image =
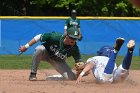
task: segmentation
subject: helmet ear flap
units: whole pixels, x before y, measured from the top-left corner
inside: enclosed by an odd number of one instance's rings
[[[97,51],[97,56],[99,56],[103,53],[101,51]]]

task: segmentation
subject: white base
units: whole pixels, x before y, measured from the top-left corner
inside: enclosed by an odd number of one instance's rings
[[[59,75],[53,75],[47,76],[46,80],[64,80],[64,77],[62,75],[58,74]]]

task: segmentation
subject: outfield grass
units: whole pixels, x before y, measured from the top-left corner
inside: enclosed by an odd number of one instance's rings
[[[19,56],[13,55],[0,55],[0,69],[31,69],[31,65],[32,63],[31,64],[32,59],[32,55],[23,55]],[[133,56],[132,62],[131,69],[140,69],[140,57],[138,56]],[[41,61],[40,65],[39,63],[39,68],[42,69],[48,69],[52,68],[52,66],[46,62]],[[72,57],[71,57],[67,59],[67,62],[71,68],[74,66],[74,61]],[[123,59],[123,56],[118,56],[116,61],[117,63],[118,66],[122,61]],[[90,55],[83,55],[82,57],[85,62],[90,56],[91,58],[91,55]]]

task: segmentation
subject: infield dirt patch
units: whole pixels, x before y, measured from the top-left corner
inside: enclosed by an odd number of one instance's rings
[[[79,85],[75,84],[75,81],[46,81],[46,74],[48,75],[59,74],[54,70],[38,70],[37,79],[37,81],[29,81],[28,78],[30,71],[31,70],[0,70],[0,93],[140,93],[140,70],[130,70],[130,75],[129,75],[127,80],[121,83],[113,84],[97,84],[94,77],[93,78],[92,73],[89,75],[83,78],[84,81],[80,84]]]

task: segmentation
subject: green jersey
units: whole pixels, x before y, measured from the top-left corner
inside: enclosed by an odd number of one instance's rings
[[[67,25],[67,29],[71,27],[74,27],[79,28],[80,26],[80,20],[76,18],[75,20],[70,17],[70,18],[66,20],[65,25],[66,27]]]
[[[64,45],[63,41],[64,41],[65,36],[61,34],[56,32],[51,32],[53,33],[42,34],[40,38],[40,41],[44,43],[41,44],[44,45],[49,54],[52,59],[57,60],[64,60],[68,57],[73,56],[73,57],[75,60],[75,62],[79,62],[82,61],[79,49],[76,43],[74,46]]]

